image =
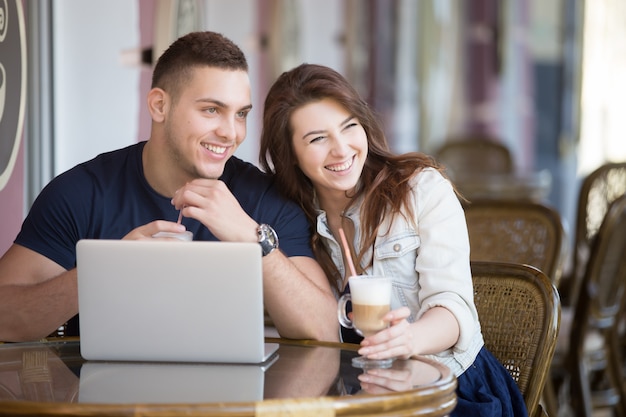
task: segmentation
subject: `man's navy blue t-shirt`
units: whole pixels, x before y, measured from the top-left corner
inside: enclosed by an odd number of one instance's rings
[[[15,243],[33,250],[49,258],[68,270],[76,266],[76,243],[81,239],[120,239],[135,228],[156,220],[178,221],[178,212],[170,202],[171,198],[160,195],[147,183],[143,172],[142,151],[146,141],[122,149],[102,154],[87,162],[80,164],[52,180],[38,196],[22,226]],[[235,157],[231,157],[227,162],[221,179],[228,187],[247,214],[257,222],[269,224],[276,230],[280,243],[280,249],[288,256],[302,256],[313,257],[310,245],[310,230],[305,215],[297,205],[281,197],[272,183],[271,178],[256,167]],[[183,218],[183,224],[194,234],[194,240],[217,240],[207,228],[195,219]]]

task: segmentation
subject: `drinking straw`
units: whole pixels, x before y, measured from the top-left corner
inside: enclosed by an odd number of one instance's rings
[[[342,243],[344,247],[344,249],[348,263],[352,276],[356,276],[357,274],[355,267],[353,263],[352,256],[346,237],[342,228],[339,228],[339,232]]]

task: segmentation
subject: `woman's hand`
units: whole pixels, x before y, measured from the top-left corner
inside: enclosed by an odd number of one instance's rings
[[[410,323],[406,320],[410,315],[410,310],[406,307],[402,307],[391,311],[384,316],[383,320],[389,322],[390,326],[386,329],[379,332],[372,336],[364,338],[361,343],[361,347],[358,352],[361,355],[373,359],[398,358],[407,359],[414,354],[413,337],[413,333],[409,331]]]
[[[458,340],[460,333],[458,322],[453,314],[447,308],[438,306],[427,310],[415,323],[409,323],[407,319],[411,315],[407,306],[391,311],[382,319],[390,323],[390,327],[362,340],[361,347],[357,352],[361,355],[373,359],[398,358],[407,359],[414,355],[435,354],[446,350],[455,345]]]

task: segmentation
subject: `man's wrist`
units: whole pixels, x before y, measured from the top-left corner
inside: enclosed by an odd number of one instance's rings
[[[264,224],[260,224],[257,228],[257,238],[262,250],[262,256],[266,256],[278,248],[279,244],[278,237],[276,233],[270,225]]]

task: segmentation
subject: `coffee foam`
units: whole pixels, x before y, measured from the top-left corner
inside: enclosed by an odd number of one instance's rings
[[[350,291],[353,303],[371,305],[385,305],[390,303],[391,293],[391,284],[390,279],[381,277],[375,278],[352,277],[349,279]]]

